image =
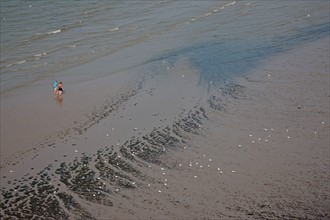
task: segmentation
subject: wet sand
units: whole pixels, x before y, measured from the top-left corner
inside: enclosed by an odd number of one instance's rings
[[[19,146],[7,154],[1,169],[1,214],[5,219],[43,217],[49,219],[260,219],[325,219],[329,218],[329,112],[329,37],[299,46],[295,49],[266,60],[245,77],[236,78],[221,84],[210,83],[205,86],[198,86],[199,74],[184,58],[173,64],[162,61],[151,64],[145,68],[153,71],[142,71],[133,79],[129,73],[114,75],[92,83],[95,88],[102,88],[90,94],[80,86],[71,86],[78,95],[67,93],[59,112],[66,119],[57,132],[50,129],[46,133],[56,133],[46,138],[36,138],[37,145],[29,146],[29,150],[17,155]],[[86,106],[82,97],[94,100]],[[111,89],[103,90],[111,80]],[[46,124],[51,127],[52,118]],[[77,114],[70,111],[79,109]]]

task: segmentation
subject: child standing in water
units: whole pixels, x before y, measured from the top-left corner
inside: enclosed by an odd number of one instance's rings
[[[61,95],[63,92],[63,86],[62,82],[55,81],[53,84],[54,90],[54,94],[57,95]]]
[[[59,81],[57,90],[59,95],[61,95],[63,92],[63,86],[61,81],[60,83]]]

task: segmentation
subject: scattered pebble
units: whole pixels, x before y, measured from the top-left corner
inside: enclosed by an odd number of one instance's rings
[[[232,173],[235,173],[235,170],[232,170]]]
[[[197,178],[196,174],[194,177],[195,178]]]

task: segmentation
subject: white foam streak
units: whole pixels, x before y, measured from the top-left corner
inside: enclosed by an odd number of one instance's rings
[[[9,67],[17,65],[23,64],[27,62],[32,60],[35,61],[40,60],[41,57],[47,55],[47,53],[45,52],[37,54],[36,54],[30,57],[27,57],[26,59],[12,63],[5,65],[5,67]],[[32,67],[39,66],[40,66],[40,65],[36,65]]]
[[[119,27],[115,27],[115,28],[110,29],[107,31],[111,32],[119,30]]]
[[[19,61],[14,64],[22,64],[26,62],[26,60],[22,60],[24,61]]]
[[[220,10],[224,10],[226,7],[236,4],[236,1],[234,1],[232,2],[227,4],[223,6],[212,10],[212,11],[205,14],[201,16],[192,18],[190,21],[186,22],[188,24],[191,22],[193,22],[199,19],[212,15],[213,13],[217,13]]]
[[[226,5],[225,6],[225,7],[236,4],[236,1],[232,1],[234,2],[229,3]]]
[[[39,57],[47,55],[47,53],[45,52],[43,53],[39,53],[41,54],[32,55],[35,57]]]
[[[59,28],[58,30],[54,30],[54,31],[47,32],[47,34],[54,34],[62,32],[61,31]]]

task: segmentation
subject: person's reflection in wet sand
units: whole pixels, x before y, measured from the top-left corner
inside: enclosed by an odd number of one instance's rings
[[[63,96],[61,94],[57,94],[56,97],[57,102],[60,107],[62,107],[63,100]]]

